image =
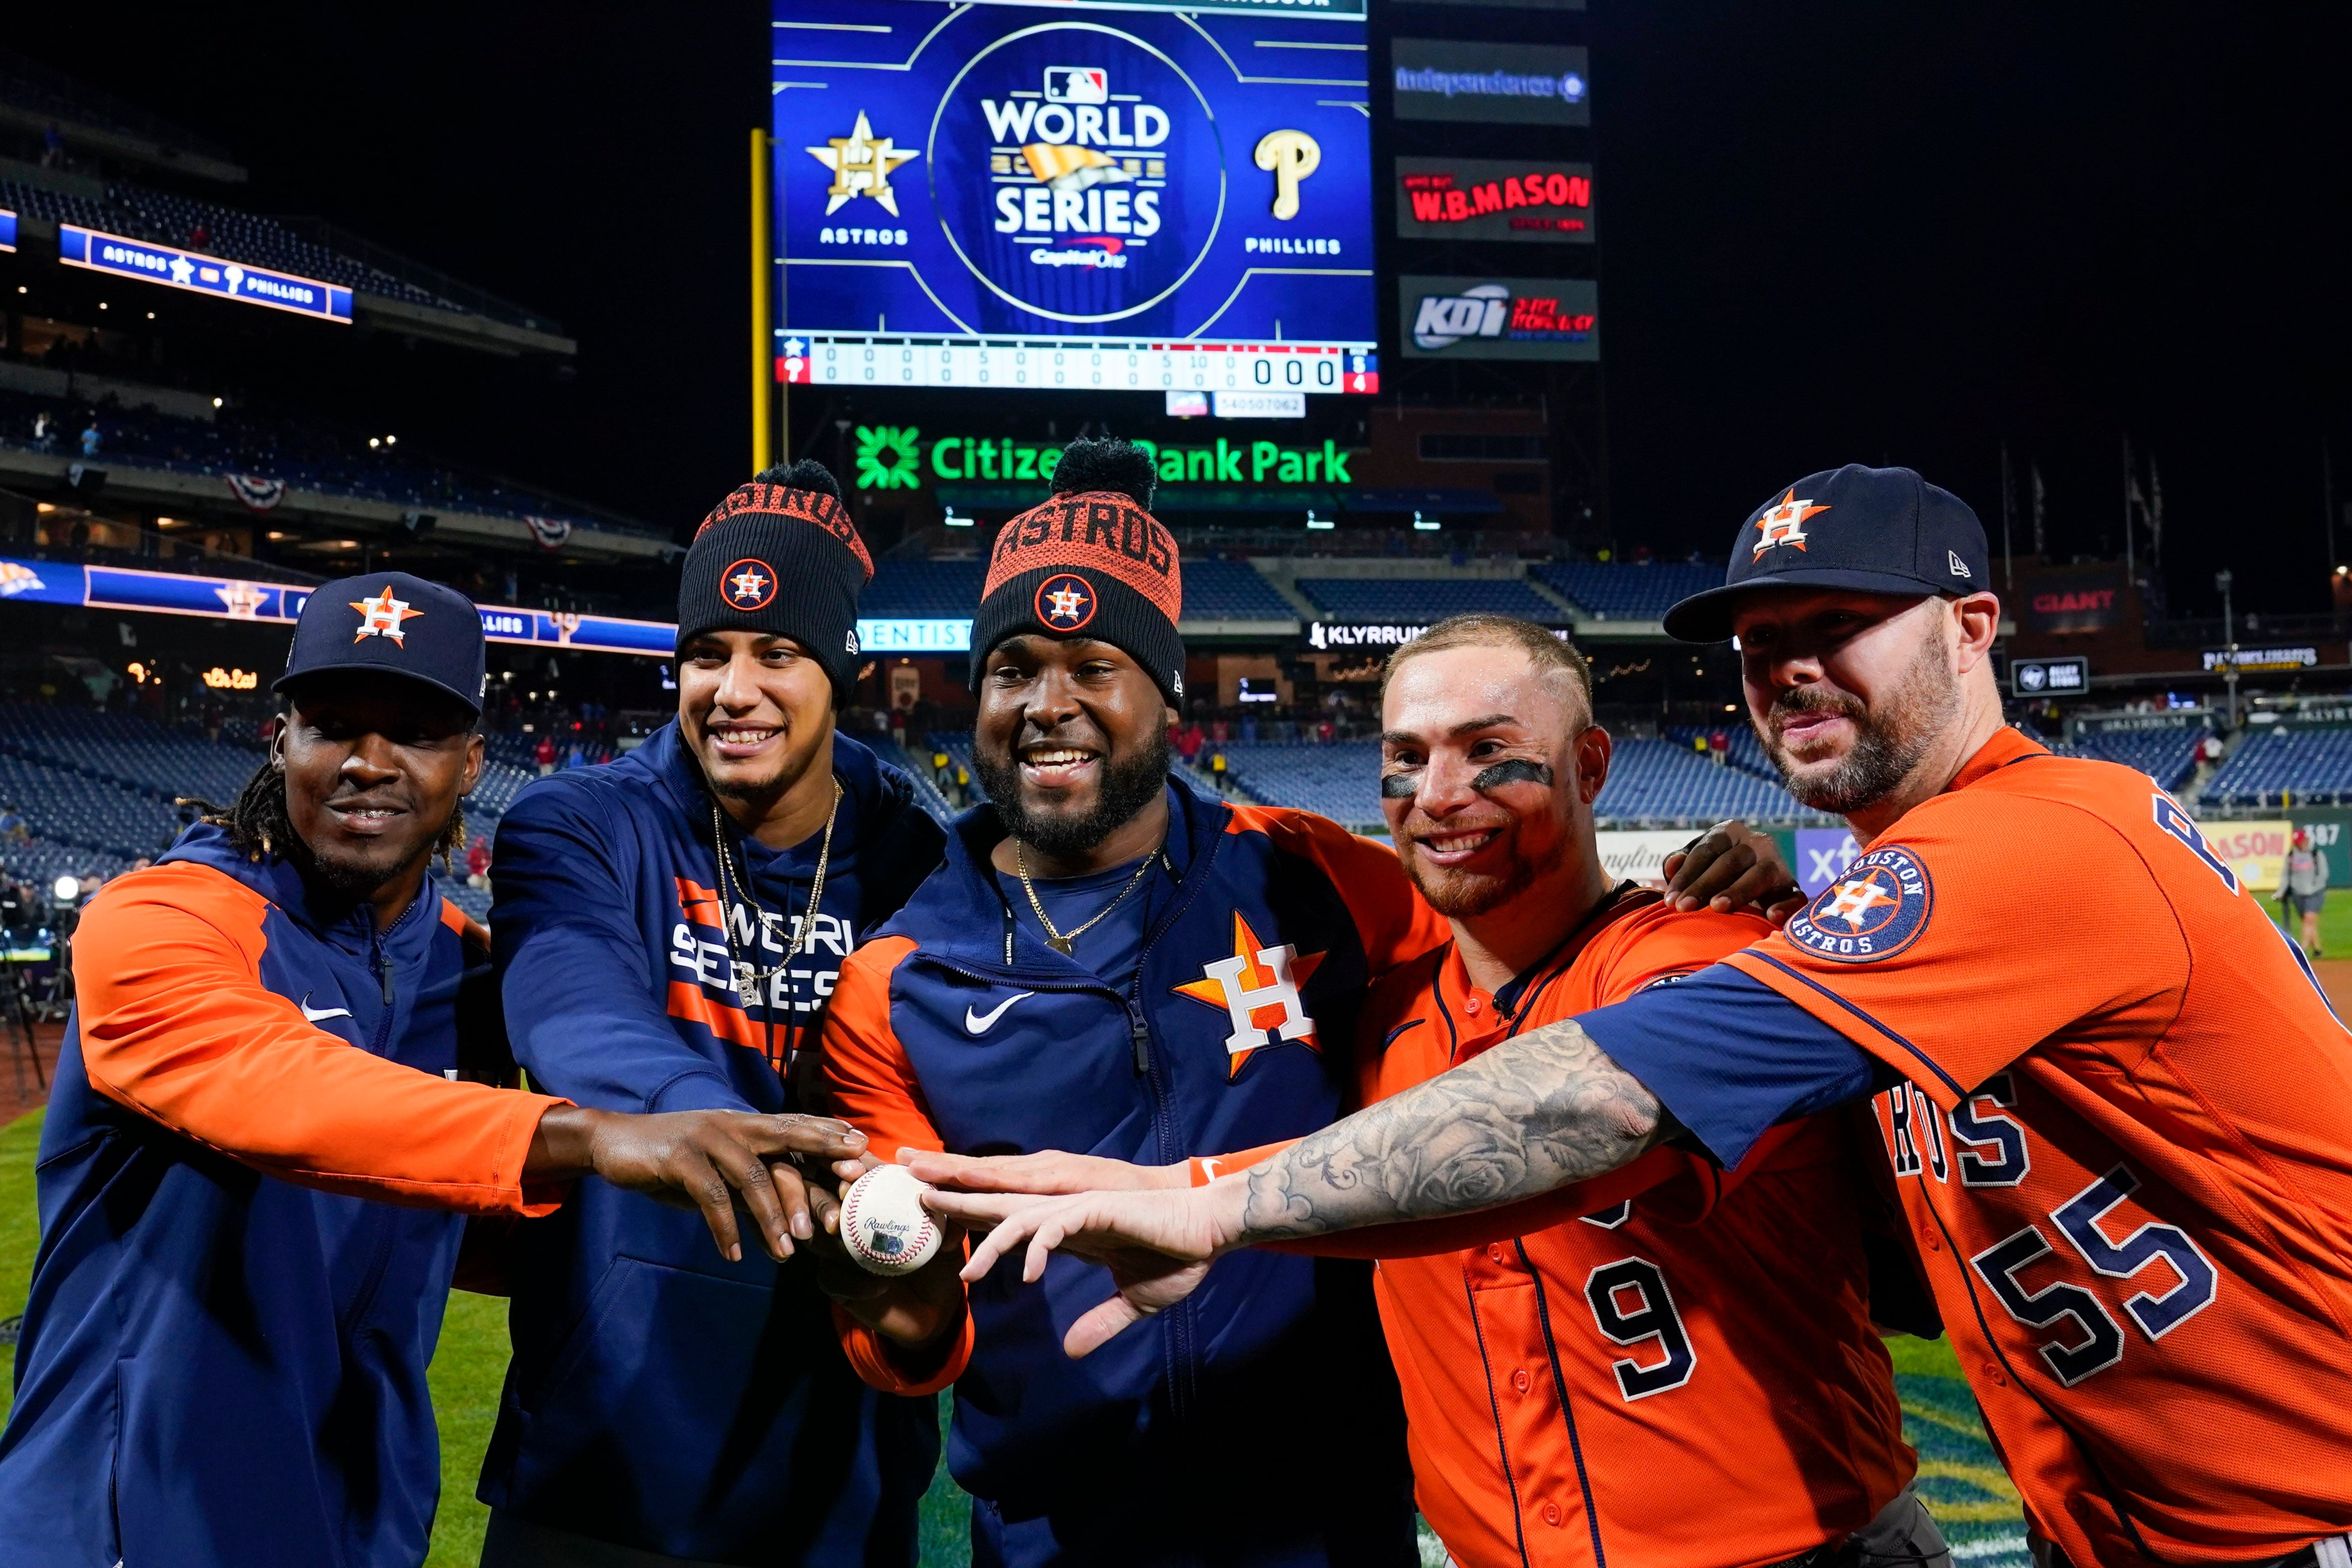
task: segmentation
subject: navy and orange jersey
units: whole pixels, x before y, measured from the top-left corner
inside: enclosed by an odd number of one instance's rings
[[[1916,1245],[1989,1427],[2035,1528],[2079,1564],[2267,1560],[2352,1527],[2352,1043],[2297,953],[2180,807],[2145,776],[2121,766],[2059,757],[2006,729],[1982,746],[1945,792],[1912,809],[1883,833],[1784,931],[1685,984],[1692,996],[1748,991],[1901,1076],[1874,1103]],[[1698,1042],[1679,1057],[1612,1021],[1648,998],[1583,1021],[1721,1156],[1738,1159],[1740,1134],[1710,1123],[1738,1094],[1703,1082]],[[2069,888],[2063,918],[2044,907],[2054,864]],[[1795,1039],[1754,1009],[1756,1032]]]
[[[230,1568],[266,1563],[411,1568],[425,1555],[441,1475],[426,1375],[467,1214],[544,1215],[562,1192],[523,1187],[522,1166],[549,1097],[446,1080],[458,1069],[457,996],[468,959],[465,921],[428,881],[415,904],[380,933],[371,910],[318,895],[284,859],[239,854],[215,827],[196,826],[155,866],[112,882],[85,911],[72,946],[77,994],[42,1134],[37,1185],[42,1236],[16,1363],[16,1401],[0,1444],[0,1561],[39,1568],[123,1562]]]
[[[1360,1240],[1387,1246],[1376,1276],[1383,1325],[1405,1396],[1420,1509],[1463,1568],[1585,1568],[1671,1563],[1685,1568],[1738,1568],[1788,1560],[1861,1529],[1911,1479],[1916,1458],[1903,1440],[1888,1356],[1872,1322],[1850,1119],[1827,1114],[1783,1128],[1731,1174],[1697,1153],[1661,1148],[1627,1170],[1640,1191],[1587,1184],[1582,1213],[1549,1214],[1580,1188],[1452,1224],[1485,1226],[1491,1239],[1448,1252],[1410,1257],[1419,1225],[1362,1231]],[[1359,1027],[1358,1101],[1367,1105],[1414,1086],[1522,1033],[1685,976],[1761,937],[1769,927],[1748,915],[1675,913],[1654,894],[1625,890],[1552,956],[1496,995],[1474,988],[1452,944],[1377,985]]]
[[[601,1541],[698,1561],[764,1561],[790,1542],[808,1563],[912,1561],[917,1504],[937,1464],[935,1401],[886,1398],[865,1386],[837,1348],[827,1302],[803,1259],[780,1266],[754,1248],[731,1265],[718,1256],[700,1216],[600,1183],[586,1183],[551,1221],[522,1228],[510,1265],[512,1361],[479,1488],[482,1500],[532,1521]],[[843,790],[832,831],[821,908],[807,910],[824,834],[785,852],[730,835],[731,852],[751,889],[720,891],[709,795],[673,722],[612,765],[556,774],[526,788],[500,823],[492,931],[509,1037],[532,1083],[595,1108],[631,1112],[717,1109],[772,1113],[797,1108],[786,1073],[793,1051],[810,1043],[842,963],[936,865],[942,836],[901,775],[848,736],[834,737],[834,775]],[[820,1442],[829,1463],[805,1462]]]
[[[1442,941],[1445,927],[1414,894],[1391,851],[1304,812],[1230,803],[1172,782],[1165,866],[1147,879],[1143,946],[1133,981],[1116,990],[1014,918],[988,861],[1003,830],[986,807],[959,821],[943,866],[890,925],[846,964],[824,1031],[824,1069],[836,1112],[867,1132],[882,1159],[906,1145],[981,1155],[1065,1149],[1151,1164],[1300,1134],[1331,1121],[1348,1089],[1355,1019],[1369,979]],[[1036,1287],[1003,1269],[971,1287],[964,1339],[935,1376],[908,1379],[873,1337],[842,1319],[845,1342],[867,1378],[882,1388],[958,1386],[949,1467],[977,1498],[975,1553],[1006,1563],[1188,1561],[1297,1564],[1414,1561],[1400,1419],[1362,1263],[1255,1253],[1229,1258],[1194,1298],[1078,1362],[1059,1348],[1071,1320],[1111,1293],[1106,1272],[1074,1258],[1055,1257]],[[1304,1413],[1349,1441],[1286,1440]],[[1267,1487],[1235,1485],[1236,1465],[1279,1479]]]

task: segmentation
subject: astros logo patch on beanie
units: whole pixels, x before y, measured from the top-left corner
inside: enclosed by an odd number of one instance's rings
[[[1181,613],[1181,564],[1174,538],[1131,497],[1110,490],[1060,495],[1009,521],[997,535],[971,634],[973,685],[978,685],[988,651],[1008,637],[1032,632],[1056,637],[1082,635],[1108,643],[1127,652],[1152,678],[1171,705],[1181,706],[1184,651],[1177,628]]]
[[[825,667],[837,691],[845,690],[856,673],[858,652],[856,630],[857,599],[873,574],[872,560],[839,496],[837,484],[821,465],[804,460],[787,468],[772,468],[730,493],[702,522],[687,554],[679,591],[677,648],[682,651],[692,639],[710,632],[741,630],[790,638]]]

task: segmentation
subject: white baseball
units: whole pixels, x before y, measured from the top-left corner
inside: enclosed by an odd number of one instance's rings
[[[885,1164],[868,1171],[852,1185],[843,1203],[840,1235],[852,1259],[866,1270],[887,1277],[916,1271],[936,1255],[941,1240],[940,1225],[921,1205],[920,1195],[930,1188],[904,1166]]]

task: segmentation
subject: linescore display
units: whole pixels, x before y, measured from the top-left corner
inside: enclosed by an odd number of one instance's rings
[[[1144,390],[1225,383],[1228,361],[1186,366],[1178,357],[1211,349],[1370,357],[1376,339],[1366,34],[1361,17],[1308,9],[1271,14],[1076,4],[944,6],[913,0],[772,0],[773,131],[781,281],[777,367],[786,382],[915,381],[932,385],[1132,385]],[[1118,358],[1076,383],[1003,359],[1002,351],[1076,347]],[[1325,376],[1241,367],[1238,384],[1298,384],[1316,392],[1375,391],[1369,364]],[[864,350],[928,349],[908,359]]]

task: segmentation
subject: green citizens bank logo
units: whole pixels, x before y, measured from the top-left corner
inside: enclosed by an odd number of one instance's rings
[[[918,442],[920,431],[913,427],[859,427],[856,430],[856,487],[862,489],[919,488],[919,483]]]
[[[1006,437],[940,436],[926,444],[914,427],[858,427],[856,434],[855,486],[860,490],[919,489],[923,468],[936,479],[949,482],[1050,480],[1059,461],[1060,446],[1024,443]],[[1287,447],[1267,440],[1236,444],[1221,437],[1208,445],[1175,446],[1139,439],[1135,444],[1154,456],[1161,484],[1353,484],[1349,464],[1354,455],[1327,439],[1314,447]]]

